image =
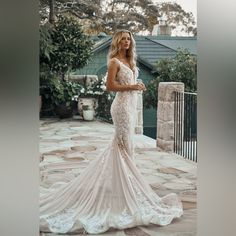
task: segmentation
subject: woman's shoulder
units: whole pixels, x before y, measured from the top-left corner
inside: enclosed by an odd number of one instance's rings
[[[110,62],[114,63],[119,64],[119,59],[115,57],[114,57],[110,59],[109,58],[109,62]]]
[[[119,66],[120,64],[118,59],[114,57],[108,60],[108,66],[112,65],[113,66]]]

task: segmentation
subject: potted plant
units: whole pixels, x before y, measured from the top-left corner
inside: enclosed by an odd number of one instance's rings
[[[94,109],[92,108],[88,105],[84,105],[82,106],[83,112],[83,119],[87,121],[90,121],[94,119]]]
[[[81,89],[81,85],[77,83],[71,81],[55,79],[51,79],[51,88],[52,92],[51,97],[52,102],[55,113],[60,118],[67,118],[72,117],[73,113],[72,105],[74,97],[75,96],[77,95],[79,90]]]

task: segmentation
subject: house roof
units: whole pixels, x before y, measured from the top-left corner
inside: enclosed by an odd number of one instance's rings
[[[94,46],[94,50],[92,51],[96,52],[100,51],[109,46],[110,46],[112,38],[111,36],[108,36],[104,37],[100,39],[94,39],[95,44]]]
[[[196,55],[197,53],[197,37],[184,37],[162,36],[141,36],[135,35],[134,37],[136,42],[137,60],[155,72],[155,65],[158,60],[162,58],[174,57],[178,48],[187,48],[191,54]],[[111,36],[105,36],[95,37],[94,35],[93,39],[95,43],[94,48],[94,52],[100,51],[110,46],[112,38]]]
[[[196,55],[197,55],[197,37],[175,37],[157,36],[149,36],[149,39],[173,49],[176,50],[179,48],[187,48],[190,52],[191,54]]]

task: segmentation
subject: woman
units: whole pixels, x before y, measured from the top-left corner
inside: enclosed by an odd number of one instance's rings
[[[140,225],[156,224],[164,226],[170,223],[175,217],[179,217],[183,214],[182,205],[176,194],[168,194],[167,196],[160,198],[145,181],[139,172],[133,160],[133,148],[132,135],[133,137],[136,114],[137,92],[145,89],[144,83],[136,83],[138,72],[136,65],[135,42],[131,33],[126,30],[121,30],[116,32],[113,37],[108,59],[107,89],[113,91],[117,91],[116,96],[111,107],[111,113],[115,128],[115,134],[111,142],[102,154],[92,162],[80,175],[70,182],[41,194],[40,199],[40,227],[41,231],[48,231],[58,233],[79,232],[84,229],[86,233],[94,234],[98,234],[106,231],[111,228],[122,229],[134,227]]]

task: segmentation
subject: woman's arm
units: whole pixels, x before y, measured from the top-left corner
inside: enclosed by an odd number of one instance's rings
[[[126,85],[122,85],[118,83],[115,79],[117,74],[119,70],[119,65],[115,60],[111,59],[108,66],[108,73],[106,85],[106,89],[109,91],[123,91],[138,90],[142,90],[144,89],[142,84]]]

